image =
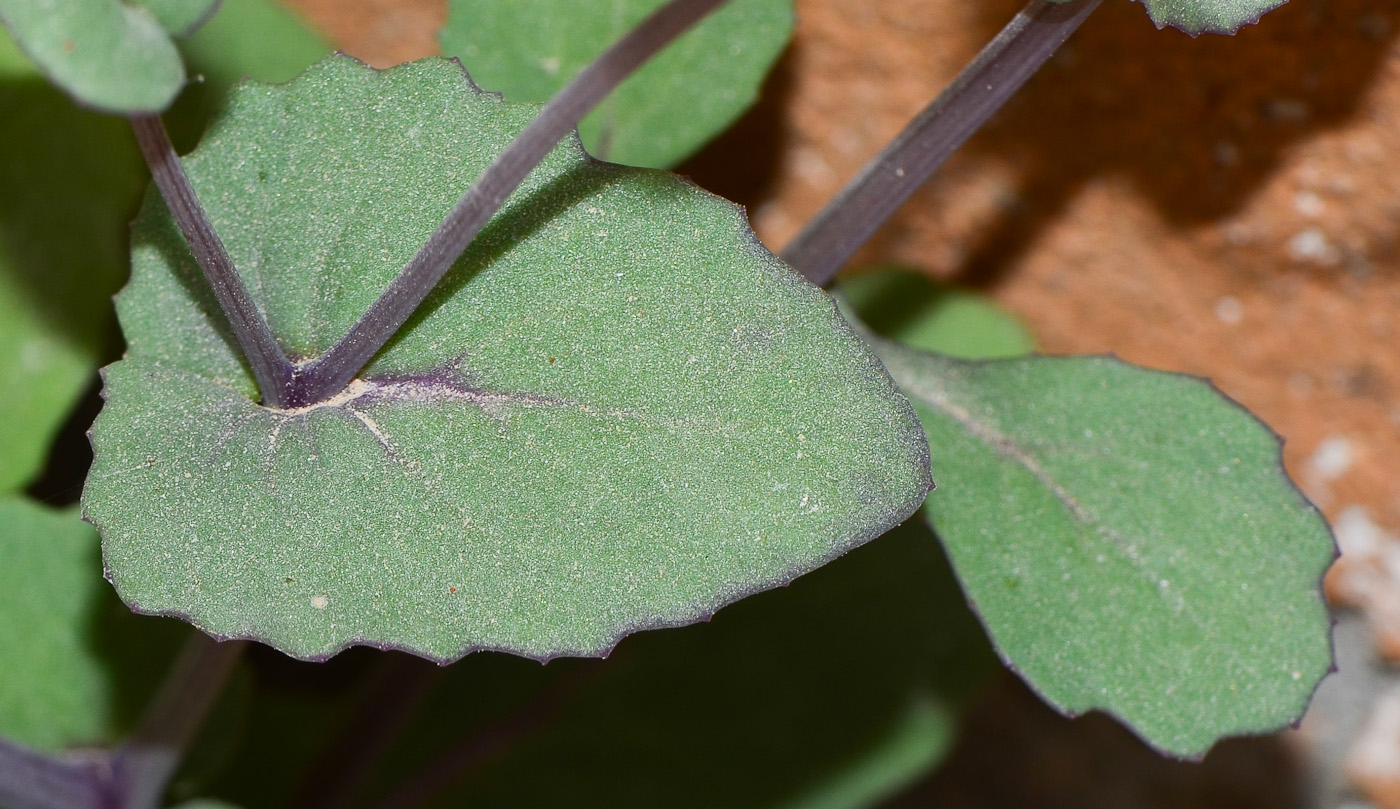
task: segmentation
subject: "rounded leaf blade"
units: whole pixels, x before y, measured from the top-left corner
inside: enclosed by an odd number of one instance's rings
[[[1276,434],[1201,379],[1132,367],[1109,357],[1029,358],[979,362],[951,360],[879,340],[877,349],[915,404],[937,454],[937,488],[925,508],[1003,658],[1051,703],[1071,714],[1099,708],[1123,719],[1153,746],[1179,756],[1200,756],[1221,736],[1272,730],[1299,719],[1318,682],[1331,669],[1330,621],[1320,589],[1321,575],[1337,553],[1325,521],[1286,478]]]
[[[467,253],[414,320],[348,390],[328,403],[290,412],[262,408],[185,249],[157,200],[150,200],[136,227],[133,280],[118,302],[130,358],[106,369],[107,405],[93,430],[96,464],[84,494],[85,513],[103,532],[105,561],[121,596],[138,610],[183,616],[215,635],[260,638],[297,657],[324,658],[352,643],[401,648],[441,661],[487,647],[537,657],[602,654],[629,631],[696,621],[745,594],[782,584],[888,529],[916,509],[927,486],[926,445],[910,407],[825,295],[805,284],[757,243],[738,209],[669,175],[591,162],[574,143],[557,148]],[[474,88],[455,64],[434,59],[382,72],[333,56],[287,86],[240,85],[225,116],[186,165],[236,263],[289,353],[307,358],[325,350],[373,300],[475,177],[534,112]]]

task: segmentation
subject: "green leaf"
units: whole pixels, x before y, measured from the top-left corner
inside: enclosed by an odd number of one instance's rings
[[[632,165],[665,168],[679,163],[729,126],[756,100],[762,81],[792,36],[793,14],[791,0],[734,0],[686,33],[626,82],[579,126],[586,149],[600,159]],[[448,21],[439,37],[444,55],[458,57],[481,86],[504,93],[509,101],[546,102],[595,57],[666,1],[663,0],[450,0]]]
[[[1194,36],[1204,33],[1234,34],[1240,27],[1257,22],[1263,14],[1284,4],[1288,0],[1141,0],[1158,29],[1170,26]]]
[[[835,291],[874,333],[910,347],[967,359],[988,359],[1023,355],[1034,350],[1033,340],[1021,322],[982,296],[937,284],[922,274],[896,268],[889,268],[867,273],[841,282]]]
[[[235,82],[246,77],[272,83],[289,81],[332,50],[325,42],[282,5],[272,0],[232,0],[223,4],[215,15],[181,46],[193,71],[205,79],[201,87],[214,87],[221,105],[223,96]]]
[[[133,4],[145,8],[170,35],[178,37],[190,36],[219,9],[222,0],[127,0]],[[229,5],[238,6],[249,0],[233,0]]]
[[[187,87],[164,118],[172,139],[182,153],[196,144],[209,122],[222,108],[229,90],[236,82],[246,78],[273,83],[289,81],[330,52],[332,48],[276,0],[237,0],[222,4],[217,13],[192,36],[180,43],[190,73],[201,79]]]
[[[0,494],[23,487],[43,465],[50,442],[80,394],[95,381],[95,371],[114,336],[110,298],[126,275],[128,224],[136,207],[144,179],[140,158],[125,122],[81,110],[34,74],[15,73],[0,80],[0,152],[24,158],[0,161],[0,391]]]
[[[0,0],[0,22],[11,32],[22,49],[54,84],[85,106],[114,113],[154,113],[165,109],[184,85],[185,75],[178,51],[158,19],[147,9],[115,0],[61,0],[39,4],[31,0]],[[212,8],[216,0],[200,0],[185,5],[202,9],[201,14]],[[187,14],[171,12],[169,22],[184,22]],[[156,5],[164,7],[170,0],[163,0]]]
[[[1223,735],[1268,731],[1297,719],[1331,664],[1329,621],[1319,580],[1336,553],[1327,525],[1283,473],[1277,436],[1201,379],[1136,368],[1110,358],[1029,358],[978,363],[950,360],[878,340],[877,350],[916,406],[937,456],[937,488],[925,506],[972,601],[1004,658],[1051,703],[1072,714],[1098,708],[1119,716],[1158,749],[1181,756],[1199,756]]]
[[[183,615],[212,634],[261,639],[297,657],[322,658],[352,644],[391,646],[443,661],[486,647],[537,657],[602,654],[629,631],[698,621],[746,594],[783,584],[894,526],[917,507],[927,486],[925,443],[909,406],[833,305],[760,246],[737,208],[667,174],[593,163],[567,143],[554,152],[467,253],[414,320],[349,389],[329,403],[292,412],[262,408],[189,254],[158,200],[150,199],[136,227],[132,282],[118,300],[130,358],[106,370],[107,405],[93,430],[96,462],[84,496],[85,514],[102,530],[109,574],[125,601],[140,611]],[[364,311],[469,184],[535,112],[471,87],[457,64],[433,59],[379,73],[346,57],[331,57],[288,86],[239,85],[226,115],[186,165],[237,265],[289,353],[305,358],[323,352]]]
[[[0,80],[7,80],[16,76],[27,78],[37,74],[37,70],[32,61],[25,56],[3,25],[0,25]]]
[[[43,750],[56,750],[75,745],[110,742],[130,722],[137,707],[148,697],[173,649],[168,626],[133,616],[117,602],[101,576],[96,532],[73,512],[52,511],[22,498],[0,498],[0,683],[0,736]]]
[[[666,807],[793,807],[835,809],[875,805],[926,773],[950,749],[962,703],[996,666],[935,539],[919,520],[914,520],[785,589],[755,597],[719,614],[710,624],[630,639],[591,672],[568,668],[540,695],[521,700],[510,684],[543,676],[486,658],[458,663],[392,758],[385,782],[395,785],[451,748],[468,744],[528,706],[557,701],[556,715],[442,795],[434,805],[488,807],[519,806],[521,781],[532,783],[530,803],[545,806],[577,804],[579,795],[608,795],[609,807],[654,807],[662,794]]]

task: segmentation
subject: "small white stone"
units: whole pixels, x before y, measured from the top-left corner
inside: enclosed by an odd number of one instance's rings
[[[1319,195],[1311,191],[1304,190],[1297,193],[1293,199],[1295,210],[1304,216],[1311,218],[1315,218],[1321,215],[1325,209],[1325,203]]]
[[[1337,248],[1330,242],[1324,232],[1316,227],[1309,227],[1295,234],[1288,243],[1288,252],[1295,261],[1304,262],[1312,262],[1325,265],[1337,265],[1341,260],[1341,255]]]
[[[1335,436],[1322,440],[1308,462],[1312,471],[1323,480],[1333,480],[1341,476],[1351,467],[1353,455],[1351,442],[1344,437]]]
[[[1243,308],[1241,302],[1233,296],[1224,296],[1217,301],[1215,307],[1215,316],[1223,323],[1227,325],[1235,325],[1241,321],[1243,314]]]

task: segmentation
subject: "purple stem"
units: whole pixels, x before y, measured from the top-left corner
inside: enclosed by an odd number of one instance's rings
[[[130,738],[115,750],[65,754],[44,754],[0,739],[0,807],[7,809],[156,809],[187,748],[201,728],[246,644],[238,641],[218,643],[197,631],[187,644]]]
[[[293,375],[293,365],[281,349],[266,321],[256,306],[201,204],[158,116],[134,116],[130,120],[142,153],[150,168],[155,183],[191,249],[233,330],[240,347],[248,362],[266,406],[284,408],[287,387]]]
[[[564,675],[532,699],[481,732],[448,749],[426,763],[400,786],[378,803],[376,809],[418,809],[434,802],[443,791],[472,774],[480,767],[505,751],[529,734],[539,729],[555,716],[564,704],[603,670],[601,661]]]
[[[380,662],[361,696],[355,714],[343,725],[306,775],[288,805],[300,809],[336,809],[353,805],[362,792],[365,780],[392,746],[432,688],[439,681],[442,669],[427,662],[398,653],[389,653]]]
[[[113,796],[111,774],[106,755],[101,753],[86,758],[74,755],[43,754],[0,738],[0,806],[9,809],[100,809],[117,804]]]
[[[927,107],[820,212],[782,252],[781,257],[815,285],[826,286],[849,259],[938,168],[1008,100],[1066,40],[1102,0],[1032,0],[976,57],[944,92]]]
[[[216,641],[196,630],[183,649],[152,702],[148,705],[136,730],[112,755],[112,770],[120,791],[121,801],[113,806],[123,809],[155,809],[188,748],[199,732],[247,646],[247,641]]]
[[[301,366],[293,380],[288,406],[304,406],[325,400],[342,390],[401,328],[508,197],[555,145],[577,127],[580,120],[648,59],[726,0],[672,0],[637,26],[594,61],[552,99],[473,184],[426,243],[347,334],[328,351]]]

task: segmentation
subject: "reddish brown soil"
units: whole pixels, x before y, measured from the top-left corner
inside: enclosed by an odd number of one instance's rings
[[[1050,353],[1112,352],[1139,364],[1208,376],[1286,437],[1286,465],[1310,497],[1333,519],[1349,508],[1381,531],[1335,568],[1328,587],[1336,600],[1367,606],[1387,650],[1400,657],[1400,563],[1392,574],[1384,558],[1400,554],[1400,522],[1400,355],[1391,344],[1400,332],[1400,8],[1393,0],[1296,0],[1231,38],[1156,31],[1135,2],[1107,0],[1065,49],[886,227],[860,257],[863,263],[897,261],[988,292],[1024,318]],[[748,205],[759,236],[778,249],[949,80],[1020,6],[1020,0],[797,0],[799,22],[794,43],[767,86],[761,106],[684,170],[706,186]],[[445,15],[442,0],[292,0],[343,48],[379,66],[435,52],[433,32]]]

